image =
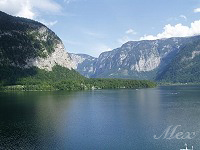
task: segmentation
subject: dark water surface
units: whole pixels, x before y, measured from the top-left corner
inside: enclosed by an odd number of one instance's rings
[[[124,150],[128,149],[135,150],[178,150],[183,147],[186,142],[190,149],[193,144],[195,150],[200,150],[200,127],[200,86],[169,86],[167,87],[160,87],[152,89],[128,90],[104,90],[92,91],[70,92],[30,92],[8,93],[0,93],[0,149],[45,149],[52,150],[56,149],[89,150]],[[196,132],[196,137],[192,139],[163,139],[163,136],[159,139],[154,139],[154,135],[160,136],[168,126],[182,125],[175,131],[184,133],[191,132]]]

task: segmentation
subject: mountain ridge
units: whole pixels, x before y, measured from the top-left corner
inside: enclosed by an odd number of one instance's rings
[[[28,19],[17,17],[12,16],[5,13],[0,12],[0,81],[0,90],[7,91],[17,91],[15,90],[23,91],[27,91],[34,90],[32,91],[51,90],[76,90],[97,89],[120,88],[140,88],[155,87],[156,85],[155,83],[148,81],[125,80],[115,79],[89,79],[83,76],[73,69],[74,68],[79,69],[78,63],[91,63],[87,60],[93,61],[94,58],[83,54],[79,56],[75,56],[66,52],[65,48],[60,38],[51,30],[44,25],[38,22]],[[79,62],[73,62],[71,56]]]
[[[115,49],[101,53],[98,58],[96,58],[86,54],[78,54],[68,53],[65,49],[64,45],[59,37],[52,31],[44,25],[36,21],[9,15],[0,11],[0,67],[17,67],[23,69],[28,69],[34,67],[48,71],[52,71],[53,67],[58,65],[70,70],[74,69],[84,76],[90,78],[120,78],[133,79],[152,80],[166,82],[191,82],[200,81],[199,78],[200,74],[197,69],[199,64],[198,60],[200,56],[199,46],[200,44],[200,36],[198,35],[187,37],[174,37],[165,39],[134,41],[130,41]],[[191,65],[188,67],[187,63]],[[182,72],[181,74],[176,71]]]
[[[86,76],[94,78],[99,78],[97,77],[106,78],[121,78],[140,79],[144,79],[160,81],[175,82],[187,82],[191,80],[184,80],[179,79],[175,80],[168,80],[161,76],[168,68],[170,63],[171,65],[174,59],[174,63],[176,62],[175,58],[184,48],[186,46],[194,43],[200,39],[199,34],[194,36],[186,37],[174,37],[166,39],[150,40],[134,41],[130,41],[124,44],[120,47],[113,50],[101,53],[98,58],[91,62],[90,66],[90,70],[93,70],[93,72],[89,74],[86,73],[89,72],[87,65],[81,64],[83,69],[84,67],[87,71],[84,72],[84,74],[78,70],[77,71]]]
[[[64,46],[60,38],[51,30],[44,25],[36,21],[24,18],[16,17],[7,14],[3,12],[0,12],[0,47],[1,53],[0,57],[1,65],[13,65],[24,68],[29,68],[34,66],[41,69],[52,70],[52,67],[58,64],[62,66],[70,69],[72,68],[71,63],[72,63],[71,59],[66,51]]]

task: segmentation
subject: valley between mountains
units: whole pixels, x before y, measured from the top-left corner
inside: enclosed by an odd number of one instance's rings
[[[0,11],[0,83],[1,87],[8,87],[5,89],[34,90],[71,90],[94,89],[117,88],[135,88],[154,87],[156,86],[155,82],[184,83],[198,83],[200,80],[200,36],[196,36],[180,38],[174,38],[145,41],[130,41],[124,44],[120,47],[113,50],[101,53],[98,58],[96,58],[86,54],[75,54],[67,52],[62,41],[54,32],[44,25],[39,22],[28,19],[12,16]]]

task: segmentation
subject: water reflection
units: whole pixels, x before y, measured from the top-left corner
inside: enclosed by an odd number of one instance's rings
[[[168,125],[182,125],[183,131],[193,131],[199,128],[200,101],[199,100],[199,87],[178,87],[174,86],[172,87],[161,87],[153,89],[125,90],[106,90],[92,91],[70,92],[33,92],[11,93],[0,93],[0,149],[76,149],[142,149],[146,150],[159,149],[163,150],[168,148],[177,149],[186,142],[193,145],[198,148],[199,139],[189,140],[175,140],[171,141],[167,140],[155,140],[153,137],[154,134],[161,134]]]

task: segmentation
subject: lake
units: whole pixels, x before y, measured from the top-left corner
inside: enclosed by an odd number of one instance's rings
[[[73,92],[32,92],[0,93],[0,149],[45,149],[52,150],[56,149],[89,150],[170,150],[168,149],[178,150],[183,147],[186,142],[189,148],[193,145],[195,149],[200,149],[200,86],[163,86],[158,88],[131,90],[133,89],[113,90],[79,91]],[[176,133],[181,132],[184,134],[195,132],[196,136],[191,139],[176,139],[178,138],[169,139],[162,137],[155,139],[154,136],[158,137],[162,135],[167,128],[171,126],[174,127],[180,125],[176,130]]]

